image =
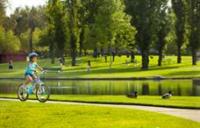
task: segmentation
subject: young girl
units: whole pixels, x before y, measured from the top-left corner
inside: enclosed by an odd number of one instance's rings
[[[24,84],[25,87],[31,82],[37,78],[36,71],[38,68],[40,71],[44,71],[42,70],[44,69],[37,64],[37,60],[38,54],[34,52],[33,52],[29,54],[29,62],[26,68],[25,72],[25,76],[26,80]]]

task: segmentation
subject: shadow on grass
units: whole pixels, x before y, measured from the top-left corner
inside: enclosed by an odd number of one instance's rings
[[[180,66],[170,66],[168,67],[152,67],[148,70],[141,70],[141,68],[139,67],[125,67],[121,68],[117,67],[116,69],[116,67],[109,69],[110,68],[95,69],[88,73],[85,71],[87,70],[83,71],[84,70],[78,71],[76,71],[72,72],[74,71],[64,72],[67,73],[73,76],[77,76],[92,75],[97,74],[97,78],[98,76],[98,74],[103,74],[118,73],[130,73],[145,72],[155,71],[162,70],[166,70],[175,69],[179,67]]]
[[[168,76],[189,76],[187,75],[192,76],[194,75],[195,77],[196,75],[200,75],[200,71],[177,71],[175,72],[174,72],[166,74]]]

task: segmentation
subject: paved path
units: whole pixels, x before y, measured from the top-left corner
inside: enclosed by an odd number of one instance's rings
[[[147,111],[156,112],[169,115],[173,115],[174,116],[183,118],[195,121],[200,123],[200,110],[183,109],[170,108],[156,107],[152,107],[136,105],[119,105],[103,104],[86,103],[64,102],[56,101],[55,101],[49,101],[45,103],[55,104],[59,104],[74,105],[78,105],[95,106],[108,107],[121,108],[134,109],[138,109]],[[20,100],[14,99],[0,98],[1,101],[18,101]],[[37,102],[39,101],[33,100],[28,100],[28,102]]]

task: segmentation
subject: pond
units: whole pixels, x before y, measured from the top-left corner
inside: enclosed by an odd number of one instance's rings
[[[171,91],[173,92],[173,95],[180,96],[200,96],[200,80],[162,80],[158,81],[154,80],[128,80],[130,81],[124,80],[120,81],[114,80],[116,81],[108,80],[96,80],[98,81],[90,80],[79,81],[81,80],[74,81],[76,80],[70,81],[55,81],[51,80],[53,81],[45,81],[46,84],[50,87],[51,93],[52,94],[60,94],[62,95],[69,94],[94,95],[126,95],[126,94],[131,92],[136,91],[141,95],[161,95],[166,92]],[[0,80],[0,94],[12,94],[16,93],[17,87],[21,82],[22,81],[14,80]]]

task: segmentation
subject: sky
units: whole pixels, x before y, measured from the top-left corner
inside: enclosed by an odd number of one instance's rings
[[[45,5],[47,0],[8,0],[8,5],[6,9],[6,15],[9,16],[14,12],[16,8],[21,7],[29,6],[30,7],[34,6]]]
[[[47,1],[48,0],[8,0],[8,5],[6,11],[6,15],[9,16],[14,12],[16,8],[21,7],[29,6],[30,7],[34,6],[45,5]],[[171,6],[171,0],[169,0],[168,5]]]

